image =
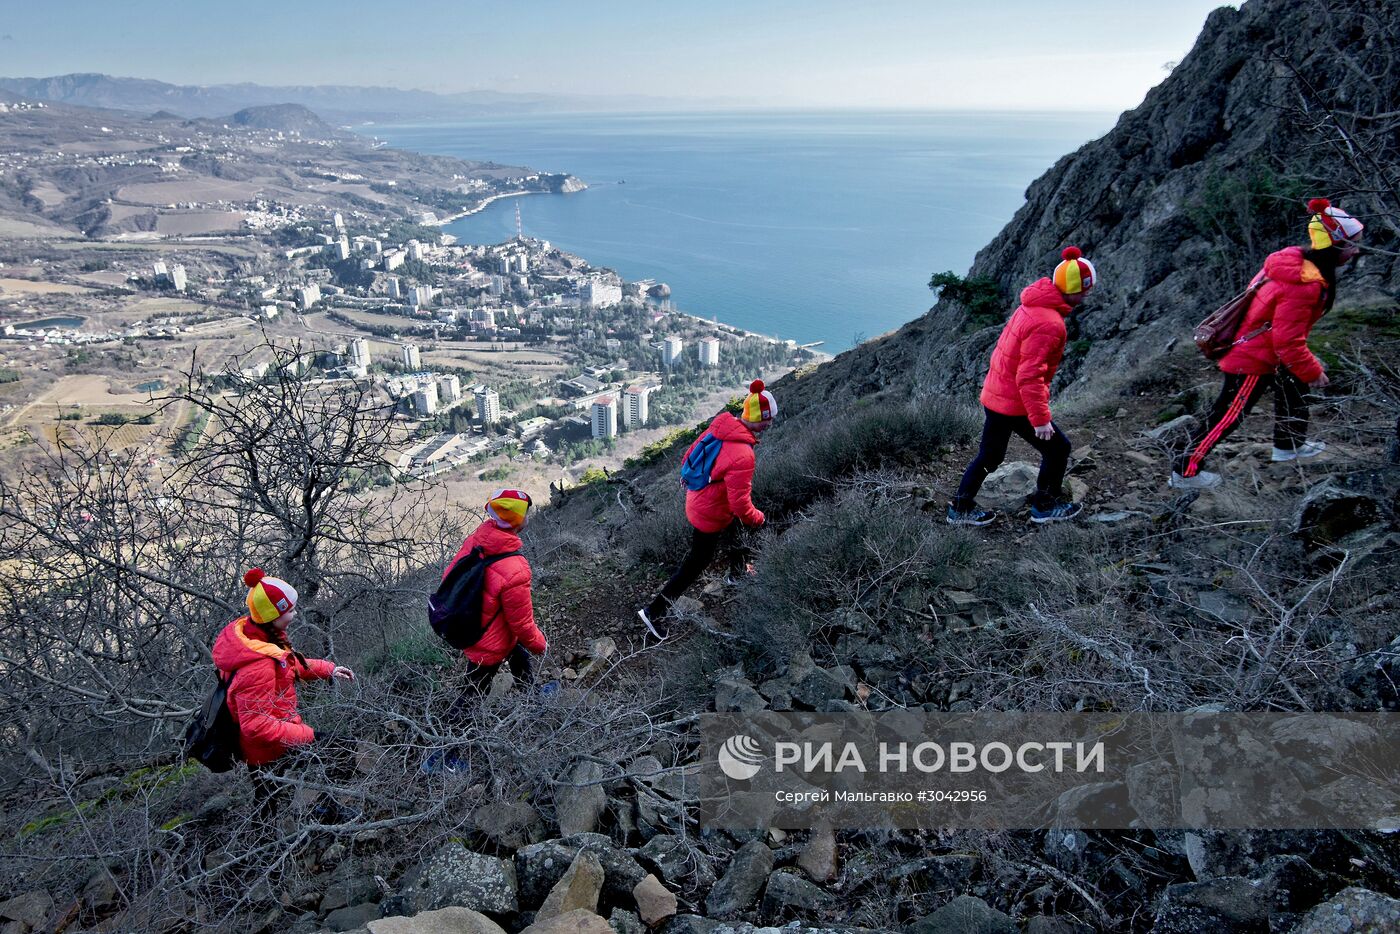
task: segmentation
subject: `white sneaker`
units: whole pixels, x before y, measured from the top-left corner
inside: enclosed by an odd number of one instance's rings
[[[1219,486],[1222,480],[1219,474],[1207,471],[1201,471],[1191,477],[1185,477],[1179,473],[1174,471],[1171,475],[1168,486],[1173,489],[1196,490],[1212,489]]]
[[[1298,459],[1312,458],[1322,453],[1326,448],[1326,443],[1321,441],[1305,441],[1294,450],[1289,450],[1277,447],[1272,448],[1271,461],[1276,463],[1292,461]]]
[[[653,621],[645,607],[636,611],[637,616],[643,623],[647,631],[653,636],[660,641],[666,640],[668,633],[667,629],[660,620]]]

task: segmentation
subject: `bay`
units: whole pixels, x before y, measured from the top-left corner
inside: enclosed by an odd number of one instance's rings
[[[862,338],[884,333],[924,313],[933,301],[926,282],[934,271],[966,272],[977,250],[993,238],[1023,202],[1025,187],[1059,158],[1111,127],[1112,114],[824,112],[718,113],[527,116],[428,126],[371,126],[360,129],[397,147],[575,174],[591,186],[578,194],[503,199],[444,228],[465,243],[498,243],[514,235],[516,206],[520,206],[524,231],[632,279],[653,278],[671,285],[676,308],[743,328],[807,343],[821,341],[826,352],[840,352]]]

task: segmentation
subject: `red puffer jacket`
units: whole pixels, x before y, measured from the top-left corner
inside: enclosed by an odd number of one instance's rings
[[[531,568],[523,555],[499,560],[487,568],[483,600],[483,619],[490,621],[481,639],[463,653],[469,660],[480,665],[495,665],[501,663],[518,643],[536,655],[546,651],[547,641],[534,620],[531,591]],[[444,572],[444,579],[456,562],[480,545],[486,557],[520,550],[523,545],[519,536],[486,520],[467,538]]]
[[[1072,310],[1050,278],[1042,278],[1023,290],[1020,305],[1004,327],[993,353],[980,398],[986,408],[1005,415],[1026,415],[1033,426],[1043,426],[1052,421],[1049,403],[1049,386],[1061,361],[1066,340],[1065,316]]]
[[[713,533],[723,531],[737,518],[745,525],[755,527],[764,524],[765,516],[752,502],[752,485],[756,464],[754,447],[758,442],[755,434],[739,419],[727,412],[721,412],[707,429],[723,442],[711,473],[711,482],[700,491],[687,490],[686,515],[693,527],[702,532]],[[698,438],[691,448],[700,442]]]
[[[1239,332],[1242,337],[1271,322],[1270,329],[1232,348],[1218,363],[1220,370],[1230,374],[1262,375],[1274,372],[1281,364],[1302,382],[1312,382],[1323,374],[1324,367],[1306,345],[1310,332],[1325,310],[1326,282],[1318,267],[1303,257],[1303,248],[1294,246],[1275,252],[1267,258],[1260,274],[1268,278],[1252,300]]]
[[[290,649],[273,644],[264,629],[244,616],[229,623],[218,635],[212,651],[213,659],[221,674],[233,677],[227,692],[227,704],[240,730],[240,744],[246,762],[251,766],[265,764],[282,756],[290,747],[307,744],[315,740],[315,732],[299,717],[296,681],[330,679],[335,666],[331,661],[308,658],[304,668]]]

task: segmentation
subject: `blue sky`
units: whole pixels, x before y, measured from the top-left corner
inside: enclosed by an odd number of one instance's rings
[[[1188,51],[1216,0],[1085,0],[1072,4],[1010,0],[807,0],[676,2],[502,2],[266,0],[158,2],[154,0],[0,0],[0,75],[34,77],[86,70],[197,85],[245,81],[263,84],[372,84],[441,91],[482,89],[741,100],[760,105],[959,109],[1116,110],[1131,107]]]

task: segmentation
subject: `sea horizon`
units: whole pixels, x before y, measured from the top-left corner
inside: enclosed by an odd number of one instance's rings
[[[1060,157],[1109,129],[1118,116],[1099,112],[1024,111],[768,110],[665,113],[563,114],[482,118],[455,123],[374,125],[358,131],[400,148],[573,174],[590,185],[573,195],[502,199],[443,228],[464,243],[497,243],[514,235],[516,206],[520,207],[525,234],[545,239],[593,264],[612,268],[628,280],[651,279],[671,285],[676,310],[755,332],[813,344],[832,354],[915,319],[933,303],[928,277],[943,270],[966,272],[977,249],[991,240],[1023,203],[1025,187]]]

